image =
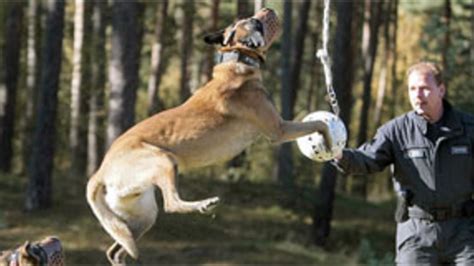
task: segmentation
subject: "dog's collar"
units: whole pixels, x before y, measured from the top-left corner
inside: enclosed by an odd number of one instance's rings
[[[222,63],[230,61],[234,61],[241,62],[248,65],[255,67],[260,68],[260,67],[262,60],[259,58],[255,58],[248,55],[244,53],[237,51],[233,50],[235,51],[222,52],[220,53],[219,62],[220,63]]]

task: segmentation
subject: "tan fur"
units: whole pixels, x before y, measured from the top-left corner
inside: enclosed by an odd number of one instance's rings
[[[261,134],[276,143],[289,141],[317,130],[325,134],[327,130],[324,123],[318,121],[305,123],[282,120],[263,87],[260,69],[236,62],[227,62],[215,66],[212,79],[183,104],[175,108],[161,112],[139,123],[127,131],[114,142],[107,153],[99,169],[91,178],[87,187],[87,199],[94,213],[106,230],[117,242],[106,252],[111,264],[123,264],[126,253],[135,259],[139,256],[135,241],[141,237],[154,223],[158,212],[154,191],[155,187],[159,187],[162,192],[165,212],[183,213],[208,211],[218,203],[219,199],[215,197],[197,201],[182,201],[178,193],[176,185],[177,171],[184,171],[213,164],[230,159],[246,148]]]
[[[11,265],[10,259],[12,258],[12,254],[16,252],[18,257],[16,259],[19,266],[39,266],[40,264],[37,258],[32,257],[27,251],[27,247],[31,244],[28,242],[26,242],[15,250],[8,250],[0,252],[0,266],[7,266]]]

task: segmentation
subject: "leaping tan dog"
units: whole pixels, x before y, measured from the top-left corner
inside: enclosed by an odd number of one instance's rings
[[[324,135],[328,146],[330,146],[326,125],[318,121],[303,123],[283,120],[270,100],[263,85],[259,66],[265,60],[265,53],[279,32],[278,18],[271,9],[263,9],[252,17],[238,21],[224,30],[204,37],[207,43],[221,45],[222,61],[213,68],[213,78],[183,104],[175,108],[161,112],[139,123],[120,136],[111,146],[98,170],[90,179],[87,186],[87,199],[94,213],[104,228],[116,242],[107,250],[107,257],[112,264],[125,264],[125,258],[127,254],[136,260],[139,255],[136,242],[154,223],[158,212],[155,196],[155,187],[160,188],[163,197],[164,212],[171,213],[207,212],[219,202],[218,196],[196,201],[183,201],[177,191],[176,182],[178,172],[209,165],[232,158],[252,143],[259,135],[263,135],[273,142],[282,143],[318,131]]]

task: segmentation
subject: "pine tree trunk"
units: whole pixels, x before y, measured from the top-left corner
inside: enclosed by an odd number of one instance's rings
[[[83,56],[85,54],[84,49],[85,22],[86,10],[86,4],[84,0],[75,0],[74,18],[73,55],[72,63],[73,67],[71,79],[71,106],[70,121],[69,138],[71,165],[71,169],[70,174],[73,176],[81,176],[85,174],[86,160],[87,134],[85,120],[86,122],[85,115],[86,101],[84,100],[86,96],[85,87],[82,80],[84,69],[88,69]]]
[[[313,20],[315,21],[315,25],[312,30],[311,35],[311,55],[314,55],[311,60],[310,67],[311,71],[306,107],[306,112],[311,112],[320,108],[321,103],[322,87],[320,87],[321,80],[320,69],[320,61],[316,55],[320,45],[319,41],[321,24],[320,20],[322,13],[321,11],[322,7],[321,2],[317,1],[313,6],[314,11]]]
[[[294,114],[294,108],[296,104],[297,97],[300,86],[300,76],[304,52],[306,34],[308,30],[308,21],[309,13],[311,6],[311,0],[302,0],[300,2],[299,13],[298,11],[299,17],[297,27],[296,29],[292,55],[293,59],[291,63],[291,84],[292,88],[291,93],[291,107]]]
[[[254,13],[256,13],[264,7],[265,7],[265,0],[254,0]]]
[[[357,144],[360,145],[367,140],[368,130],[369,110],[371,106],[371,95],[372,85],[371,87],[376,54],[377,56],[378,36],[378,31],[380,23],[382,2],[371,2],[370,0],[366,0],[365,3],[364,26],[362,42],[362,54],[364,63],[363,86],[363,91],[361,112]],[[359,190],[362,197],[367,198],[368,193],[367,189],[368,183],[368,177],[364,175],[359,179],[361,182]]]
[[[237,171],[236,169],[243,168],[246,160],[245,161],[246,155],[246,151],[244,150],[227,163],[227,170],[228,168],[227,174],[230,176],[227,178],[234,179],[239,179],[241,171]],[[244,0],[238,0],[237,3],[237,18],[243,18],[251,16],[248,1]]]
[[[113,141],[127,129],[134,124],[135,116],[136,93],[139,82],[139,63],[142,34],[143,28],[141,24],[142,3],[135,0],[126,1],[114,0],[112,6],[112,33],[111,56],[109,66],[109,76],[110,90],[109,107],[107,131],[107,147],[109,147]]]
[[[333,69],[332,69],[334,80],[333,85],[335,89],[338,101],[341,108],[340,112],[340,116],[345,125],[350,125],[352,105],[352,86],[354,73],[353,69],[354,54],[351,40],[353,35],[352,31],[353,12],[354,3],[350,1],[338,1],[336,5],[337,17],[337,25],[334,43],[334,51],[338,52],[333,54]],[[335,191],[337,176],[337,170],[331,165],[325,162],[321,175],[321,181],[319,185],[319,197],[318,204],[315,205],[313,217],[313,238],[315,245],[324,246],[330,233]]]
[[[63,32],[64,24],[64,8],[65,2],[62,0],[51,0],[47,2],[46,11],[47,15],[46,28],[44,36],[41,63],[41,71],[39,85],[39,93],[38,106],[32,151],[29,168],[29,178],[25,206],[26,210],[44,209],[50,207],[52,203],[53,194],[52,181],[52,173],[54,162],[56,125],[55,124],[58,98],[57,94],[59,87],[59,77],[61,68]]]
[[[388,67],[392,59],[390,51],[391,47],[390,36],[390,23],[391,25],[390,17],[393,1],[385,2],[385,6],[383,20],[384,32],[383,30],[384,45],[383,58],[381,64],[381,68],[379,77],[378,90],[374,112],[374,116],[373,121],[375,125],[375,129],[379,127],[381,123],[381,115],[385,96],[387,88],[387,77]]]
[[[250,1],[248,0],[237,0],[237,18],[244,18],[252,16],[252,11],[249,4],[250,4]]]
[[[337,178],[337,171],[334,166],[328,163],[324,163],[323,167],[321,175],[322,175],[321,180],[319,187],[319,199],[316,204],[314,209],[313,216],[313,238],[315,245],[320,246],[325,246],[330,234],[331,230],[331,224],[333,212],[335,195],[335,190]]]
[[[38,88],[37,84],[39,71],[38,72],[39,52],[40,44],[39,40],[40,30],[40,6],[37,0],[29,0],[28,3],[27,49],[26,64],[26,81],[25,94],[29,96],[25,100],[25,110],[22,122],[22,147],[23,167],[24,167],[23,171],[26,171],[31,151],[31,144],[33,137],[34,124],[36,105],[35,99],[37,99]]]
[[[7,7],[4,37],[5,42],[3,47],[4,53],[1,54],[3,63],[2,67],[4,72],[4,86],[0,86],[0,172],[11,172],[13,153],[13,142],[15,123],[15,115],[17,88],[19,76],[20,54],[23,17],[24,3],[20,2],[10,2]]]
[[[155,29],[155,38],[154,42],[152,46],[151,63],[151,70],[150,75],[148,81],[148,115],[150,116],[156,113],[162,108],[159,97],[159,89],[160,87],[162,74],[164,70],[164,62],[163,58],[164,50],[164,40],[166,25],[168,4],[168,0],[158,2],[158,8],[156,24]]]
[[[104,96],[106,80],[106,60],[105,56],[106,52],[105,45],[106,31],[106,16],[107,2],[100,0],[93,0],[92,28],[92,32],[90,50],[91,82],[90,80],[91,87],[89,100],[89,104],[87,150],[87,175],[90,176],[98,167],[104,151],[105,136],[104,138],[105,111]]]
[[[281,50],[281,67],[282,71],[281,76],[281,98],[282,118],[286,120],[290,120],[293,118],[292,97],[293,93],[291,91],[293,87],[291,85],[291,60],[290,62],[292,47],[291,39],[292,33],[292,1],[284,1],[283,28]],[[285,143],[279,146],[277,158],[278,162],[276,171],[277,179],[282,187],[287,191],[292,192],[295,186],[292,174],[293,168],[292,148],[290,143]]]
[[[215,46],[206,46],[206,59],[204,67],[204,72],[206,79],[206,81],[209,81],[212,77],[212,73],[214,65]],[[219,12],[220,0],[212,0],[211,14],[211,18],[210,22],[211,22],[208,32],[214,32],[218,30],[219,14]]]
[[[180,92],[181,102],[183,102],[189,98],[191,94],[191,89],[190,85],[191,77],[190,67],[192,58],[193,42],[193,24],[195,9],[193,1],[182,1],[183,9],[183,15],[182,19],[183,23],[181,28],[182,32],[181,41],[181,65],[180,70],[181,74],[180,87]]]
[[[368,123],[369,111],[371,103],[371,85],[376,54],[377,54],[378,38],[378,31],[380,23],[382,1],[378,2],[373,2],[369,0],[365,1],[364,27],[362,41],[362,55],[364,63],[363,92],[363,99],[359,127],[357,143],[359,145],[366,141],[368,133]]]
[[[282,49],[288,49],[293,51],[288,55],[288,59],[283,59],[282,64],[283,68],[289,68],[288,73],[282,73],[282,115],[285,120],[293,120],[294,116],[294,109],[296,102],[297,94],[300,84],[300,77],[303,54],[304,54],[304,45],[307,29],[307,22],[311,3],[309,0],[305,0],[300,3],[299,16],[294,42],[292,45],[291,43],[282,45]],[[293,192],[294,188],[293,164],[292,143],[285,143],[280,147],[278,155],[278,179],[285,189],[290,192]],[[285,14],[285,18],[287,21],[291,21],[292,8],[290,1],[285,1],[285,9],[289,11]],[[291,26],[290,22],[284,30],[288,30],[288,35],[285,36],[288,42],[291,42]],[[289,78],[285,76],[289,73]],[[287,55],[282,54],[283,58]]]

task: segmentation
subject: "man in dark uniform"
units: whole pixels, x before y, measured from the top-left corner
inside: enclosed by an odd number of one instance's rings
[[[397,226],[396,249],[396,264],[409,265],[452,263],[464,265],[474,265],[474,202],[472,197],[474,190],[474,116],[455,110],[444,98],[446,90],[440,69],[432,62],[422,62],[414,65],[407,70],[408,92],[413,111],[407,113],[390,121],[379,128],[374,138],[357,149],[344,149],[342,154],[337,155],[334,164],[344,173],[365,174],[381,171],[388,165],[392,165],[394,179],[397,192],[401,198],[396,214]]]

